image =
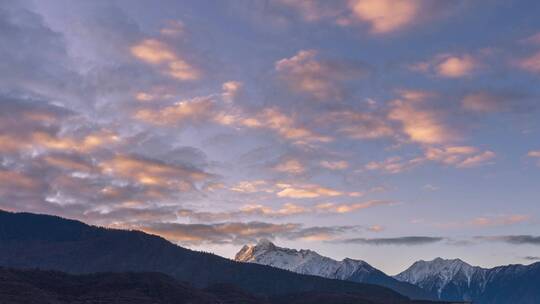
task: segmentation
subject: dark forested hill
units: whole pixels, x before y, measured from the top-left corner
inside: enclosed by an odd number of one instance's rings
[[[169,276],[158,273],[129,272],[121,273],[100,273],[80,275],[72,275],[56,271],[32,270],[20,270],[0,268],[0,303],[5,304],[321,304],[384,304],[388,303],[411,304],[429,304],[434,302],[417,302],[406,300],[388,302],[384,300],[365,299],[362,295],[354,293],[309,292],[269,297],[254,296],[230,285],[225,284],[215,285],[203,290],[198,289],[185,283],[181,283]]]
[[[192,251],[175,245],[162,238],[136,231],[115,230],[90,226],[81,222],[53,216],[24,213],[13,213],[0,211],[0,266],[19,268],[36,268],[62,271],[70,273],[120,272],[132,271],[143,272],[159,272],[169,275],[178,280],[188,282],[199,289],[216,284],[232,284],[248,292],[259,295],[279,295],[312,291],[338,293],[354,292],[356,296],[375,301],[383,301],[388,304],[404,302],[407,298],[389,289],[374,285],[349,282],[296,274],[291,272],[261,265],[240,263],[211,254]]]

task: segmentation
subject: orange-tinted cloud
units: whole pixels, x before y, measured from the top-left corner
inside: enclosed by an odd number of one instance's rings
[[[470,146],[448,146],[438,147],[430,146],[425,148],[423,156],[410,159],[404,159],[398,156],[388,158],[379,162],[373,161],[365,165],[365,169],[381,171],[386,173],[395,174],[403,172],[429,161],[441,163],[445,165],[452,166],[459,168],[471,168],[487,164],[495,158],[496,154],[491,151],[480,151],[478,148]]]
[[[163,125],[172,125],[188,121],[195,122],[204,120],[208,120],[213,116],[214,103],[213,99],[209,97],[198,97],[188,100],[182,100],[172,105],[158,109],[152,108],[144,108],[137,110],[134,116],[135,118],[149,123]]]
[[[384,116],[378,115],[371,113],[348,111],[337,111],[336,111],[318,119],[324,124],[329,123],[338,124],[338,131],[347,136],[354,139],[374,139],[386,137],[391,137],[395,135],[395,132]]]
[[[268,129],[276,131],[283,138],[291,140],[299,144],[304,144],[314,142],[328,142],[332,141],[332,138],[327,136],[317,134],[307,128],[299,126],[295,119],[283,113],[276,108],[266,108],[252,117],[235,117],[233,121],[239,125],[250,128],[263,129]]]
[[[28,191],[35,190],[40,187],[40,182],[32,177],[20,172],[9,170],[5,170],[0,168],[0,189],[3,193],[15,191]]]
[[[416,21],[421,11],[421,2],[417,0],[403,0],[399,1],[385,0],[350,0],[349,3],[353,16],[359,20],[368,24],[372,33],[377,34],[383,34],[406,28]]]
[[[109,131],[99,131],[82,136],[82,138],[78,138],[74,136],[58,136],[42,131],[35,131],[28,135],[28,138],[21,139],[9,138],[9,134],[5,136],[6,141],[0,147],[6,148],[21,149],[42,148],[51,150],[89,152],[120,141],[119,137],[114,133]]]
[[[222,87],[223,93],[222,92],[223,99],[227,102],[231,102],[235,100],[241,92],[243,85],[241,82],[237,81],[228,81],[224,83],[223,83]]]
[[[476,61],[472,56],[468,55],[464,55],[462,56],[450,56],[446,57],[439,62],[436,67],[437,74],[442,77],[455,78],[461,77],[469,75],[476,69],[478,65]]]
[[[540,158],[540,150],[536,150],[534,151],[529,151],[527,155],[529,156],[529,157]]]
[[[505,226],[521,223],[527,222],[531,220],[531,216],[527,215],[521,215],[517,214],[515,215],[508,215],[489,217],[480,217],[476,218],[471,221],[471,225],[481,227]]]
[[[103,173],[115,176],[116,177],[128,180],[144,185],[173,188],[179,191],[188,191],[192,189],[192,183],[203,181],[210,178],[209,174],[195,169],[172,165],[153,160],[126,155],[117,155],[111,159],[103,161],[99,165]]]
[[[425,152],[425,156],[427,160],[436,161],[448,165],[452,165],[461,168],[469,168],[485,164],[496,157],[495,153],[491,151],[481,151],[477,148],[469,146],[450,146],[441,148],[431,147],[427,148]]]
[[[184,59],[183,59],[176,53],[165,43],[155,39],[146,39],[132,46],[130,50],[132,55],[141,60],[150,64],[156,65],[163,69],[164,72],[172,77],[182,81],[195,80],[199,79],[201,76],[201,72],[190,64]]]
[[[348,213],[353,212],[359,210],[370,208],[378,206],[388,205],[392,205],[395,203],[388,201],[374,200],[372,201],[363,202],[357,203],[347,204],[327,203],[323,203],[315,205],[315,210],[319,212],[340,213]]]
[[[241,244],[252,243],[262,238],[266,238],[271,239],[280,238],[293,240],[298,239],[310,240],[317,239],[332,239],[340,235],[358,229],[354,226],[324,226],[304,227],[300,224],[292,223],[276,224],[261,222],[224,222],[226,223],[207,224],[156,223],[143,225],[124,227],[125,228],[136,228],[146,232],[162,236],[172,241],[179,242],[185,244],[203,244],[207,243],[220,244]]]
[[[320,162],[321,167],[331,170],[343,170],[348,168],[350,166],[349,165],[347,161],[330,161],[324,160]]]
[[[90,163],[69,155],[47,155],[42,158],[43,162],[51,166],[59,168],[64,170],[80,172],[84,172],[88,173],[94,171],[94,166]]]
[[[282,190],[277,191],[277,196],[280,197],[299,199],[312,198],[340,196],[345,194],[340,191],[333,189],[313,184],[301,184],[295,185],[284,183],[279,183],[275,185]]]
[[[390,110],[388,114],[388,118],[401,123],[403,132],[407,135],[410,140],[416,142],[423,144],[433,144],[444,143],[458,139],[457,132],[447,125],[444,121],[442,113],[426,107],[422,107],[425,103],[412,100],[398,100],[392,101]]]
[[[299,161],[295,159],[289,159],[280,163],[273,167],[274,170],[280,172],[294,174],[299,174],[305,172],[306,169],[304,165]]]
[[[425,73],[432,73],[441,77],[450,78],[459,78],[471,75],[480,68],[480,63],[477,58],[469,54],[463,54],[459,55],[453,54],[441,54],[430,60],[409,65],[409,69],[413,71]]]
[[[266,181],[262,180],[255,180],[253,181],[242,181],[238,183],[234,186],[230,188],[232,191],[244,193],[266,192],[273,192]]]
[[[409,160],[405,160],[398,156],[390,157],[384,160],[379,162],[373,161],[366,164],[365,168],[368,170],[373,170],[382,171],[387,173],[394,174],[400,173],[410,169],[418,165],[425,160],[422,158],[416,158]]]
[[[280,60],[275,63],[275,69],[291,90],[309,95],[319,100],[340,99],[342,96],[342,90],[339,82],[364,75],[366,72],[363,68],[357,67],[353,64],[330,63],[317,59],[318,52],[314,50],[301,50],[296,54],[289,58],[285,58]]]

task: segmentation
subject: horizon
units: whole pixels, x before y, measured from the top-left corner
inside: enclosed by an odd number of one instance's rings
[[[196,1],[128,1],[9,0],[0,3],[0,147],[0,210],[49,214],[110,228],[133,229],[164,237],[177,245],[230,258],[244,245],[266,238],[284,248],[309,249],[336,260],[347,258],[363,260],[386,273],[395,275],[419,260],[453,257],[484,268],[513,264],[531,264],[540,261],[540,23],[540,1],[446,1],[404,0],[398,5],[389,0],[292,1],[288,0]]]

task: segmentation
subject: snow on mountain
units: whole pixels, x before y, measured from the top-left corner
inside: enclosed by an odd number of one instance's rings
[[[255,245],[246,245],[236,255],[235,260],[245,262],[257,263],[287,270],[303,274],[315,275],[329,278],[345,280],[357,273],[367,273],[377,270],[365,262],[360,260],[346,259],[342,261],[337,261],[327,257],[322,256],[315,252],[310,250],[297,250],[278,247],[269,241],[264,239]]]
[[[522,265],[510,265],[487,269],[470,265],[458,259],[448,260],[438,258],[431,261],[419,261],[403,272],[395,276],[397,280],[414,284],[431,293],[437,294],[439,299],[450,301],[472,301],[478,304],[518,304],[540,303],[540,290],[538,283],[540,279],[540,263],[533,264],[528,266]]]
[[[434,299],[434,296],[409,283],[401,282],[385,274],[364,261],[351,259],[347,258],[339,261],[321,255],[316,252],[309,250],[298,250],[279,247],[267,240],[263,239],[254,245],[245,245],[235,256],[236,261],[261,264],[283,269],[303,274],[314,275],[329,278],[381,285],[395,290],[412,298],[419,299]]]
[[[396,279],[416,285],[426,290],[436,293],[440,299],[463,300],[469,300],[476,295],[482,293],[486,285],[487,269],[473,266],[459,259],[453,259],[449,260],[437,258],[431,261],[420,261],[416,262],[409,268],[403,272],[395,276]]]

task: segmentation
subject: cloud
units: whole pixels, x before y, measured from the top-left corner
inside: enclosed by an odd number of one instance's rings
[[[204,181],[210,179],[212,175],[197,169],[178,165],[168,164],[162,161],[144,158],[132,155],[116,155],[111,159],[103,161],[98,165],[103,173],[144,185],[174,188],[178,191],[188,191],[192,189],[194,183]]]
[[[517,214],[515,215],[507,215],[491,217],[478,217],[472,220],[471,222],[472,226],[483,227],[506,226],[521,223],[527,222],[531,220],[531,216],[527,215],[521,215]]]
[[[31,176],[24,174],[26,173],[16,171],[8,170],[0,168],[0,181],[1,189],[3,193],[8,193],[16,189],[17,191],[26,190],[36,190],[42,186],[39,180],[35,179]]]
[[[473,112],[484,113],[507,112],[511,111],[516,112],[523,111],[531,108],[531,106],[524,103],[523,100],[524,96],[511,92],[499,92],[480,91],[468,94],[462,99],[461,104],[464,109]]]
[[[526,256],[524,257],[522,258],[528,261],[540,261],[540,257],[538,256]]]
[[[228,81],[224,83],[223,83],[222,87],[223,93],[222,92],[223,99],[227,102],[231,102],[235,100],[239,95],[241,92],[243,85],[241,82],[237,81]]]
[[[240,219],[250,217],[255,217],[278,218],[306,214],[312,211],[307,207],[291,203],[286,203],[277,209],[259,204],[248,204],[241,207],[240,209],[232,211],[213,212],[203,211],[197,211],[186,209],[179,210],[177,213],[180,217],[184,217],[197,220],[203,222],[208,222],[223,221],[235,219]]]
[[[389,119],[399,122],[402,126],[402,130],[408,137],[412,141],[424,144],[438,144],[447,142],[457,140],[459,137],[456,131],[445,123],[443,113],[434,109],[426,108],[425,99],[424,95],[411,94],[406,91],[400,93],[404,99],[398,99],[391,102],[388,114]]]
[[[261,222],[224,222],[226,223],[208,224],[191,224],[169,223],[156,223],[137,227],[145,232],[162,236],[170,240],[184,244],[233,244],[237,245],[256,242],[260,238],[274,239],[276,238],[293,240],[300,239],[308,240],[321,239],[332,239],[339,235],[347,232],[357,230],[355,226],[304,227],[303,225],[294,223],[276,224]]]
[[[321,167],[331,170],[344,170],[348,168],[349,166],[348,162],[346,161],[332,161],[324,160],[319,163]]]
[[[470,146],[447,146],[439,147],[429,146],[424,149],[424,155],[409,159],[404,159],[399,156],[390,157],[382,161],[373,161],[366,164],[364,168],[367,170],[375,171],[381,171],[392,174],[400,173],[411,169],[427,162],[437,162],[442,164],[459,168],[471,168],[488,164],[497,156],[493,151],[480,151],[478,148]]]
[[[449,146],[440,148],[432,147],[428,147],[425,152],[425,157],[427,160],[440,162],[447,165],[452,165],[459,168],[469,168],[483,165],[496,157],[495,153],[491,151],[479,151],[478,148],[467,146]]]
[[[417,24],[439,18],[451,12],[462,1],[455,1],[450,3],[444,2],[437,2],[421,0],[401,0],[397,2],[389,0],[341,0],[331,1],[309,0],[280,0],[276,2],[283,6],[296,10],[306,22],[324,21],[331,22],[340,26],[347,27],[352,26],[365,25],[370,33],[376,35],[383,35],[407,29]]]
[[[159,66],[165,73],[174,78],[183,81],[198,80],[201,76],[201,72],[186,61],[177,54],[165,43],[155,39],[145,39],[132,46],[130,50],[133,56],[147,63]]]
[[[306,94],[318,100],[338,100],[342,98],[344,92],[340,85],[346,80],[367,75],[367,69],[360,64],[339,62],[322,61],[317,59],[318,52],[314,50],[300,50],[297,54],[292,57],[279,60],[275,64],[275,69],[291,90]]]
[[[76,172],[91,173],[95,171],[95,165],[90,161],[80,155],[76,154],[50,154],[42,157],[42,161],[49,166],[58,168],[65,171],[72,172]]]
[[[239,182],[230,189],[233,191],[245,193],[264,192],[271,192],[275,191],[273,190],[269,187],[267,182],[263,180],[255,180],[251,181],[243,181]]]
[[[311,22],[326,18],[335,17],[339,12],[339,8],[334,5],[340,1],[335,1],[335,3],[324,1],[302,0],[277,0],[276,2],[284,6],[294,9],[299,12],[305,21]]]
[[[460,78],[472,75],[476,71],[480,68],[481,64],[477,58],[469,54],[463,54],[459,55],[455,54],[440,54],[429,60],[409,65],[409,69],[416,72],[434,74],[440,77],[449,78]]]
[[[537,33],[532,35],[525,38],[521,40],[520,41],[520,42],[525,44],[540,45],[540,32]]]
[[[423,162],[423,158],[416,158],[408,160],[405,160],[398,156],[390,157],[384,160],[379,162],[373,161],[365,165],[365,169],[369,170],[373,170],[382,171],[387,173],[394,174],[400,173],[410,169],[418,165]]]
[[[468,55],[464,55],[462,56],[449,56],[444,58],[437,64],[436,69],[438,75],[444,77],[453,78],[457,78],[470,75],[473,71],[477,68],[478,64],[472,56]]]
[[[315,208],[318,212],[339,213],[349,213],[354,211],[361,210],[378,206],[390,206],[395,204],[394,202],[381,200],[373,200],[364,202],[348,204],[324,203],[316,204]]]
[[[186,218],[206,223],[211,222],[236,220],[255,217],[262,218],[282,218],[294,216],[319,214],[334,215],[349,213],[371,208],[382,206],[393,206],[395,203],[389,201],[375,200],[370,201],[353,203],[320,203],[313,206],[294,204],[296,203],[285,203],[276,208],[260,204],[247,204],[236,210],[224,211],[200,211],[189,209],[181,209],[176,212],[180,218]],[[376,231],[379,227],[373,227],[372,231]]]
[[[165,36],[174,37],[180,37],[184,35],[186,30],[184,23],[180,20],[170,20],[166,22],[166,26],[161,29],[160,30],[160,34]]]
[[[406,237],[384,238],[355,238],[339,240],[336,242],[344,243],[359,244],[380,246],[383,245],[388,245],[411,246],[424,245],[437,243],[446,239],[442,237],[413,236],[404,236]]]
[[[245,127],[257,129],[266,129],[273,130],[279,134],[282,137],[286,139],[291,140],[298,144],[305,144],[315,142],[330,142],[334,139],[330,137],[318,134],[307,128],[299,126],[295,119],[286,115],[276,108],[266,108],[252,117],[233,117],[232,122]]]
[[[295,159],[289,159],[280,163],[273,167],[274,170],[278,172],[294,174],[299,174],[304,173],[306,169],[304,165],[299,161]]]
[[[323,124],[334,124],[338,125],[338,132],[339,132],[353,139],[374,139],[387,137],[391,137],[395,135],[395,131],[391,125],[388,122],[385,117],[379,114],[348,110],[346,111],[335,111],[317,119]]]
[[[529,151],[527,154],[528,157],[536,158],[540,158],[540,150],[532,150],[534,151]]]
[[[515,65],[519,68],[532,73],[540,73],[540,51],[529,56],[515,61]]]
[[[514,245],[540,245],[540,236],[524,235],[506,235],[504,236],[487,236],[476,237],[476,239],[487,241],[496,241],[503,242]]]
[[[378,34],[384,34],[408,27],[416,21],[418,16],[421,12],[421,1],[413,0],[396,1],[386,0],[351,0],[349,2],[352,13],[354,17],[363,22],[369,24],[371,33]]]
[[[373,226],[368,227],[368,231],[375,232],[381,232],[385,230],[385,228],[383,226],[379,225],[371,225]]]
[[[158,109],[148,107],[137,110],[134,116],[137,119],[149,123],[161,125],[173,125],[185,122],[195,122],[206,121],[212,118],[213,112],[215,105],[212,97],[197,97],[192,99],[184,100],[179,101],[171,105]]]
[[[278,197],[301,199],[309,198],[328,197],[342,196],[344,193],[340,191],[333,189],[313,184],[298,184],[296,185],[283,183],[279,183],[275,185],[280,189],[277,193]]]

